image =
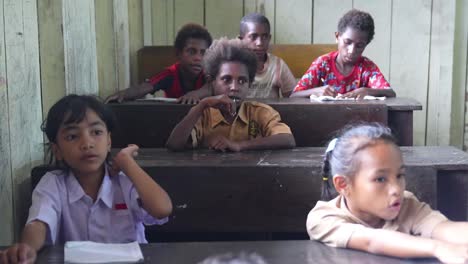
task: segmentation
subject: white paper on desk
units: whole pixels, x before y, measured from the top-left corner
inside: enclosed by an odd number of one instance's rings
[[[121,244],[116,244],[100,243],[88,241],[71,241],[65,243],[64,250],[64,258],[66,263],[120,263],[127,262],[134,263],[143,261],[143,256],[138,243],[136,242]]]
[[[335,97],[329,96],[321,96],[311,95],[310,98],[311,101],[317,101],[321,102],[324,101],[356,101],[356,99],[354,98]],[[365,96],[364,96],[363,100],[385,100],[386,98],[385,96],[381,97],[378,97],[367,95]]]
[[[150,98],[145,98],[137,99],[137,101],[149,101],[166,102],[173,103],[177,102],[177,98],[173,98],[159,97],[148,97]]]

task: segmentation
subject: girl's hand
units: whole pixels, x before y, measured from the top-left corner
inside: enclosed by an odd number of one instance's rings
[[[313,90],[313,94],[317,96],[317,97],[322,96],[329,96],[336,97],[337,95],[337,94],[333,86],[327,85],[323,85],[325,86],[318,87],[311,89]]]
[[[364,96],[369,95],[370,88],[359,88],[345,94],[342,94],[341,97],[346,98],[354,98],[359,100],[364,98]]]
[[[139,147],[137,145],[133,144],[129,144],[126,148],[122,149],[113,157],[110,170],[110,175],[117,175],[120,171],[125,170],[126,166],[127,165],[129,161],[133,161],[138,154],[137,150],[138,151]]]
[[[230,151],[237,152],[241,151],[241,145],[238,143],[228,139],[223,136],[218,136],[211,139],[208,144],[209,148],[218,151],[223,151],[221,152]]]
[[[0,252],[0,264],[19,263],[34,263],[36,259],[36,252],[32,247],[25,243],[19,243],[14,245],[2,252]]]
[[[437,258],[442,262],[445,263],[466,263],[468,260],[468,246],[466,245],[455,244],[446,242],[439,241],[435,249],[434,255]]]
[[[233,115],[236,113],[232,113],[233,106],[235,106],[233,101],[226,95],[219,95],[217,96],[213,96],[204,98],[200,103],[202,103],[207,107],[212,107],[220,110],[223,112]]]

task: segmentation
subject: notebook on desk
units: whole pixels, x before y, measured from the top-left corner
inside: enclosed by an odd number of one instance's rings
[[[143,261],[143,256],[139,244],[136,242],[119,244],[99,243],[88,241],[68,241],[64,247],[64,257],[65,263],[137,263]]]

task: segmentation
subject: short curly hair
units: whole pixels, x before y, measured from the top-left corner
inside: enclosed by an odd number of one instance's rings
[[[219,73],[222,64],[226,62],[238,62],[246,65],[248,71],[249,79],[250,84],[254,80],[256,72],[257,64],[257,60],[255,54],[244,45],[241,40],[237,39],[220,38],[220,39],[214,41],[210,48],[206,52],[203,58],[203,67],[206,74],[213,80]]]
[[[266,25],[268,28],[268,33],[270,33],[270,23],[267,17],[259,13],[249,13],[242,18],[240,22],[240,31],[239,33],[241,37],[244,37],[247,32],[247,23],[262,24]]]
[[[341,34],[345,32],[348,27],[368,33],[368,43],[370,43],[374,36],[375,32],[374,21],[372,17],[369,13],[356,9],[352,9],[343,15],[340,19],[338,23],[338,32]]]
[[[190,38],[197,39],[201,39],[206,41],[208,48],[212,43],[212,37],[206,28],[198,24],[193,23],[190,23],[186,24],[180,28],[177,34],[174,42],[174,46],[177,51],[182,51],[184,48],[188,39]]]

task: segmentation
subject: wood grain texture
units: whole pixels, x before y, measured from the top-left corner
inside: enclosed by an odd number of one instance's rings
[[[14,234],[13,201],[11,160],[9,118],[8,86],[7,85],[7,69],[5,49],[5,26],[3,18],[0,22],[0,158],[0,184],[0,208],[2,208],[2,215],[0,218],[0,245],[7,245],[13,242]],[[4,18],[4,0],[0,0],[0,15]]]
[[[143,6],[142,0],[128,0],[128,11],[129,39],[129,45],[130,67],[130,84],[136,85],[138,81],[138,70],[137,51],[144,46],[144,31],[143,18],[144,12],[142,8]]]
[[[452,94],[453,86],[453,71],[454,51],[453,47],[455,28],[455,1],[450,1],[432,0],[432,16],[430,58],[429,63],[429,75],[427,121],[427,134],[426,145],[448,145],[450,142],[451,119],[452,111],[452,102],[455,100],[464,100],[461,98],[453,98]]]
[[[113,21],[115,54],[114,55],[116,59],[116,69],[118,85],[118,89],[121,90],[128,88],[130,83],[130,68],[129,45],[129,26],[128,22],[129,18],[128,13],[128,1],[114,0],[113,3]]]
[[[41,70],[42,104],[43,105],[42,110],[43,114],[46,115],[51,106],[62,97],[66,94],[64,55],[64,49],[62,23],[62,1],[50,0],[45,0],[43,1],[37,1],[38,7],[39,45],[39,49]]]
[[[43,160],[43,138],[40,129],[42,118],[40,81],[38,24],[36,1],[20,0],[4,0],[4,11],[5,45],[8,87],[8,114],[10,134],[10,148],[12,175],[14,215],[14,231],[16,238],[26,221],[30,200],[30,170]]]
[[[117,67],[118,64],[116,54],[116,35],[114,31],[114,14],[113,10],[114,10],[113,0],[104,0],[100,1],[95,1],[96,23],[96,39],[97,61],[99,88],[99,95],[105,97],[119,90],[118,81],[118,72]]]
[[[66,89],[67,93],[90,94],[98,94],[98,86],[99,88],[96,46],[95,11],[93,0],[83,0],[79,1],[71,0],[63,0],[63,23],[64,39],[65,61],[65,71]]]
[[[193,0],[189,1],[183,0],[174,0],[175,7],[174,12],[174,28],[175,32],[174,36],[176,35],[178,30],[184,25],[188,23],[196,23],[204,26],[204,11],[205,7],[204,4],[204,0]]]
[[[392,15],[392,28],[390,74],[390,82],[400,96],[413,98],[421,102],[425,111],[416,113],[414,117],[414,139],[416,145],[424,145],[426,142],[426,123],[427,117],[426,113],[427,107],[428,82],[429,78],[428,72],[429,68],[431,5],[431,0],[417,0],[413,1],[393,0]]]
[[[152,1],[150,0],[142,0],[142,4],[143,22],[143,31],[144,45],[154,45],[153,42],[152,31],[153,33],[152,27],[153,23],[152,22]]]
[[[174,0],[154,0],[151,2],[152,32],[153,45],[172,45],[174,38]]]

